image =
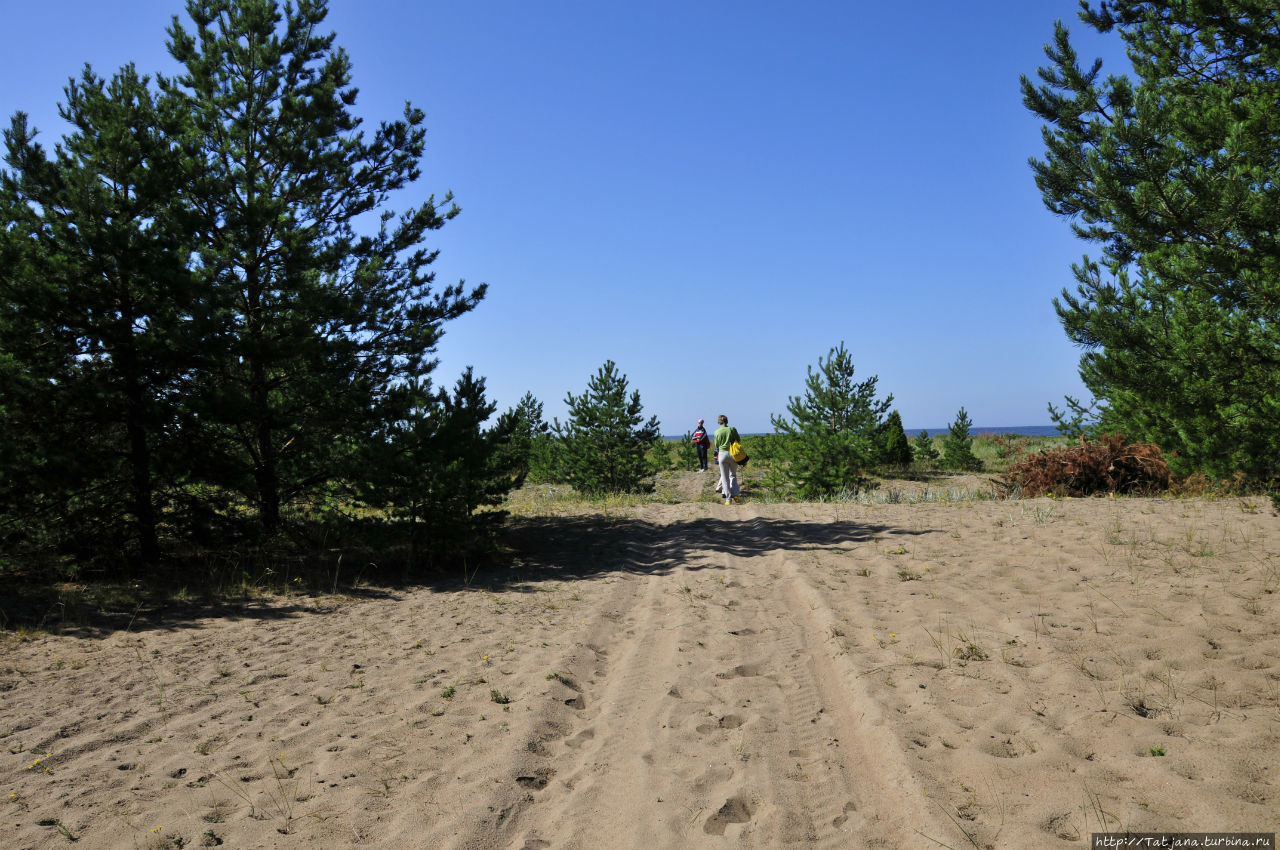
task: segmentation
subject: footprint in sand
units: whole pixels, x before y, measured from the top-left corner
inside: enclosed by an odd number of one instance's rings
[[[589,728],[583,730],[573,737],[566,741],[566,745],[575,749],[583,747],[588,742],[594,739],[595,734],[593,729]]]
[[[535,790],[544,789],[555,772],[552,768],[540,768],[531,775],[520,776],[516,777],[516,782],[523,787]]]
[[[991,741],[979,746],[979,749],[989,755],[999,758],[1006,758],[1011,759],[1018,758],[1036,751],[1027,741],[1020,738],[1004,737],[997,738],[993,735]]]
[[[753,677],[761,675],[762,670],[760,664],[746,664],[736,666],[730,671],[716,674],[716,679],[729,679],[741,677]]]
[[[726,729],[735,729],[741,727],[745,721],[739,716],[730,714],[720,718],[716,723],[703,723],[696,727],[696,731],[701,734],[707,734],[714,731]]]
[[[720,810],[708,819],[704,826],[704,833],[712,835],[723,835],[728,824],[749,822],[753,813],[747,802],[740,797],[734,797],[727,800]]]

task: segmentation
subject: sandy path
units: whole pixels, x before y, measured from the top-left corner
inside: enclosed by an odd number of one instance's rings
[[[217,613],[194,606],[141,613],[126,631],[5,637],[0,675],[0,827],[6,847],[174,848],[540,848],[1080,846],[1097,830],[1275,830],[1280,732],[1280,523],[1266,506],[1243,500],[1095,500],[907,505],[722,505],[710,500],[524,519],[513,530],[513,565],[470,581],[407,589],[368,588],[353,597],[258,597]],[[699,495],[712,484],[692,473]]]
[[[562,741],[544,743],[546,786],[531,792],[509,837],[523,839],[510,846],[567,848],[709,846],[771,847],[786,845],[826,848],[853,846],[854,836],[867,845],[930,825],[930,817],[918,802],[921,796],[891,737],[876,722],[879,712],[867,695],[844,690],[856,678],[821,648],[831,613],[803,580],[794,561],[770,545],[771,526],[753,520],[751,509],[724,509],[738,529],[736,540],[750,539],[742,554],[720,552],[716,537],[726,523],[712,520],[688,527],[685,542],[696,554],[667,573],[629,576],[611,587],[599,620],[591,625],[580,650],[560,661],[574,715],[553,722]],[[493,846],[485,824],[459,846]]]

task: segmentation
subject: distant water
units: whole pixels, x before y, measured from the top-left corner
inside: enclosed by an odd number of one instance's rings
[[[1057,427],[1053,425],[1031,425],[1023,426],[971,427],[970,432],[971,436],[986,434],[1017,435],[1043,437],[1049,437],[1060,436]],[[908,437],[914,437],[922,430],[927,430],[930,436],[945,436],[949,430],[946,425],[935,428],[921,429],[903,429]],[[683,439],[683,435],[665,436],[665,440],[678,440]],[[754,436],[757,434],[749,433],[744,436]]]
[[[1000,426],[996,427],[976,426],[970,428],[970,434],[975,436],[982,434],[1034,436],[1039,437],[1052,436],[1059,436],[1059,431],[1055,425],[1032,425],[1030,426]],[[942,426],[937,428],[919,429],[903,429],[908,437],[914,437],[922,430],[927,430],[931,436],[946,435],[949,430],[947,426]]]

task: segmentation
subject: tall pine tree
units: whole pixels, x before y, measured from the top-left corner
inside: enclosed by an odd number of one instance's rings
[[[191,251],[186,212],[176,195],[189,179],[181,142],[183,118],[130,65],[106,82],[87,67],[79,79],[70,81],[60,113],[72,128],[50,158],[20,112],[5,133],[7,165],[0,194],[8,222],[0,258],[0,359],[7,359],[8,379],[0,378],[0,412],[10,450],[0,473],[0,499],[9,518],[20,517],[29,530],[48,520],[58,537],[80,540],[81,555],[130,554],[149,565],[160,557],[161,494],[182,480],[186,452],[176,445],[190,378],[198,362],[197,336],[208,327],[185,263]]]
[[[429,267],[437,253],[424,247],[424,238],[459,212],[448,195],[439,208],[433,197],[397,216],[386,206],[391,194],[417,182],[424,143],[423,112],[407,105],[402,119],[383,123],[367,137],[353,111],[356,96],[348,57],[322,29],[328,8],[323,0],[299,0],[282,8],[275,0],[189,0],[190,32],[175,18],[170,28],[170,51],[184,71],[160,84],[190,117],[200,175],[187,189],[199,229],[195,267],[220,318],[225,345],[219,367],[205,378],[198,408],[209,452],[206,476],[245,495],[256,508],[262,529],[268,533],[280,526],[282,505],[308,497],[331,478],[363,475],[368,459],[355,450],[379,426],[380,408],[396,385],[423,380],[436,365],[432,357],[445,322],[472,309],[484,295],[484,285],[468,290],[462,282],[435,292]],[[381,218],[376,233],[357,235],[357,221]]]
[[[1044,122],[1045,158],[1031,161],[1036,182],[1050,211],[1070,220],[1077,236],[1098,246],[1099,256],[1074,265],[1075,291],[1064,290],[1054,305],[1068,337],[1082,347],[1080,378],[1104,407],[1094,430],[1121,431],[1132,440],[1155,442],[1165,449],[1174,467],[1225,475],[1239,469],[1264,480],[1280,470],[1280,175],[1280,23],[1273,0],[1110,0],[1081,4],[1080,20],[1100,33],[1118,33],[1133,64],[1132,74],[1102,78],[1101,60],[1082,66],[1064,25],[1058,23],[1038,83],[1022,78],[1024,104]]]

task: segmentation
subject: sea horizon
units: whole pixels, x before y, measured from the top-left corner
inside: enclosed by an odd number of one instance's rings
[[[970,436],[976,436],[984,434],[993,435],[1016,435],[1042,437],[1060,436],[1057,426],[1053,425],[1029,425],[1025,426],[970,426]],[[935,428],[904,428],[904,432],[910,439],[916,436],[922,431],[926,431],[932,436],[945,435],[950,431],[946,424]],[[745,432],[743,436],[761,436],[774,432]],[[679,440],[684,439],[682,435],[664,435],[664,440]]]

